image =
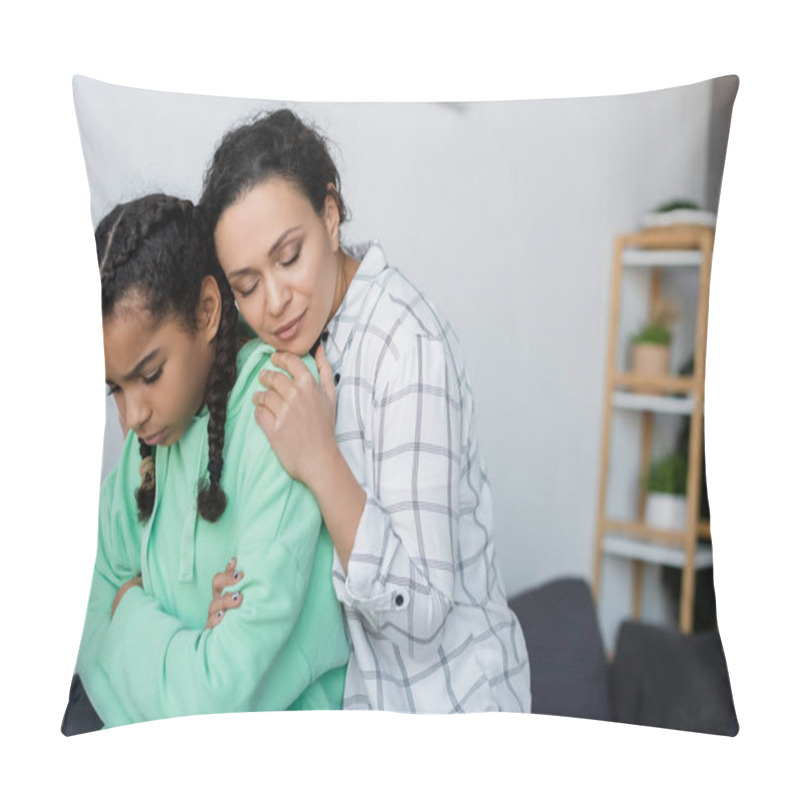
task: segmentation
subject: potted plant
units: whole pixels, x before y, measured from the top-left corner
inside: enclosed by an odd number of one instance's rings
[[[672,334],[669,325],[674,321],[676,314],[674,306],[668,302],[663,300],[658,302],[652,315],[637,334],[632,338],[631,368],[633,373],[640,376],[657,377],[669,375],[670,349]],[[634,391],[648,392],[652,390],[639,388]]]
[[[704,227],[715,227],[716,215],[712,212],[701,209],[696,203],[688,199],[676,198],[661,204],[643,217],[642,223],[644,228],[651,228],[666,227],[674,225],[684,225]]]
[[[676,452],[651,462],[645,483],[647,492],[645,512],[645,521],[648,526],[661,529],[678,530],[685,528],[687,516],[686,494],[688,467],[687,460],[684,454]]]

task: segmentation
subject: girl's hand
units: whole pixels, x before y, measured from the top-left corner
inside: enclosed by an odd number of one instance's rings
[[[125,582],[119,589],[112,603],[111,612],[111,617],[113,620],[113,616],[118,606],[124,595],[131,587],[135,586],[142,587],[142,577],[140,575]]]
[[[258,378],[268,391],[254,393],[253,400],[256,406],[255,416],[285,470],[295,479],[304,483],[313,490],[324,480],[339,453],[334,431],[336,406],[336,392],[331,368],[322,346],[318,346],[315,357],[320,377],[319,385],[299,356],[285,352],[276,352],[272,357],[272,363],[289,373],[291,379],[279,371],[263,370]]]
[[[222,621],[227,610],[239,607],[242,601],[242,592],[223,593],[224,589],[240,581],[243,576],[241,571],[236,570],[236,560],[234,556],[230,561],[223,572],[217,573],[212,580],[212,600],[210,604],[207,618],[206,629],[212,629]]]

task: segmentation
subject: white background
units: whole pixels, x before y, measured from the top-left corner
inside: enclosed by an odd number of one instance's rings
[[[24,796],[72,792],[79,796],[298,794],[330,792],[511,797],[542,793],[677,796],[756,792],[768,796],[798,784],[790,735],[798,712],[797,669],[790,638],[796,629],[797,520],[792,501],[799,480],[796,369],[798,262],[791,233],[797,226],[796,42],[782,2],[761,2],[744,13],[720,3],[673,2],[648,12],[640,3],[562,4],[521,13],[516,3],[495,2],[477,10],[432,1],[391,6],[344,3],[317,8],[256,3],[74,3],[6,13],[2,21],[4,274],[2,327],[3,525],[6,625],[2,655],[4,695],[2,777]],[[719,622],[742,732],[733,739],[547,717],[414,718],[388,714],[241,715],[164,721],[65,740],[58,731],[85,611],[95,540],[98,473],[103,431],[102,348],[88,194],[72,104],[70,79],[74,72],[126,85],[210,94],[313,100],[474,100],[596,95],[651,90],[736,72],[742,81],[734,109],[717,231],[713,280],[707,379],[708,484],[716,525],[726,529],[725,545],[715,541],[715,580]]]

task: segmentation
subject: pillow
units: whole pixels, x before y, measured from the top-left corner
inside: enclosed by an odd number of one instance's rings
[[[738,734],[739,725],[734,707],[725,658],[718,631],[709,631],[688,635],[663,628],[626,620],[620,627],[610,677],[610,687],[616,720],[620,722],[731,736]]]
[[[677,222],[708,224],[717,213],[729,126],[739,79],[728,76],[692,85],[632,95],[556,100],[455,103],[292,103],[165,93],[111,85],[85,77],[74,78],[75,105],[90,190],[93,227],[118,203],[157,191],[198,201],[211,156],[224,133],[259,113],[287,106],[320,129],[330,143],[351,217],[341,230],[346,247],[379,237],[389,259],[434,301],[459,335],[474,392],[481,447],[492,489],[497,560],[508,597],[518,597],[565,576],[579,575],[592,583],[601,464],[606,353],[613,296],[611,282],[615,241],[622,234]],[[606,502],[609,515],[634,517],[638,491],[639,418],[630,409],[614,415]],[[603,646],[610,657],[621,623],[631,615],[634,562],[629,551],[605,554],[595,612]],[[697,277],[664,274],[661,283],[673,302],[671,371],[677,373],[692,355]],[[675,629],[678,613],[669,581],[668,558],[664,566],[648,562],[643,571],[642,618],[651,623]],[[636,275],[620,296],[620,364],[626,357],[626,342],[646,317],[648,287]],[[112,471],[122,447],[122,434],[112,398],[108,398],[102,478]],[[665,456],[680,446],[682,417],[660,415],[654,430],[653,452]],[[680,206],[672,215],[652,213],[670,203]],[[71,718],[97,720],[85,709]],[[708,604],[713,585],[696,602]],[[87,699],[76,683],[71,696]]]

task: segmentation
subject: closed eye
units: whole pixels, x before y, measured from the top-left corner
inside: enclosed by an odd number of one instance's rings
[[[156,372],[151,375],[142,378],[143,382],[148,385],[155,383],[161,376],[163,372],[163,364]]]
[[[288,260],[282,261],[278,261],[279,266],[288,267],[295,263],[298,259],[300,255],[301,250],[302,249],[298,247],[294,254]]]
[[[107,384],[107,396],[110,396],[119,392],[119,387],[113,384]]]
[[[257,280],[250,285],[245,288],[236,288],[236,290],[241,297],[246,297],[252,294],[255,290],[258,284]]]

